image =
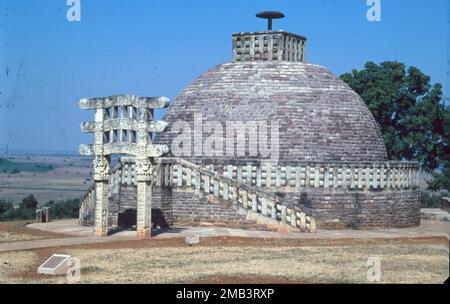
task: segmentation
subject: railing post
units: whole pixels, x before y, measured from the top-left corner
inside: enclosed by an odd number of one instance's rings
[[[258,211],[257,202],[257,195],[255,194],[253,194],[252,199],[252,210],[253,212],[257,212]]]
[[[108,183],[110,175],[110,161],[109,157],[100,155],[95,155],[93,162],[94,171],[95,191],[95,218],[94,235],[102,237],[107,236],[108,232],[108,197],[109,187]]]
[[[136,160],[136,169],[137,191],[137,237],[141,239],[151,236],[151,230],[152,226],[151,221],[151,215],[152,203],[151,205],[152,188],[153,178],[152,180],[153,168],[150,158],[146,157],[137,157]]]
[[[287,223],[287,207],[284,205],[282,205],[281,208],[281,222],[283,223]]]

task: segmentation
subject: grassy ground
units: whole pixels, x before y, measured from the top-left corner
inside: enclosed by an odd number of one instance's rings
[[[28,224],[33,221],[14,221],[10,222],[0,222],[0,243],[6,243],[8,242],[23,241],[41,239],[55,238],[62,237],[62,235],[57,234],[49,232],[39,231],[41,230],[32,229],[25,227]]]
[[[294,247],[275,247],[233,246],[163,247],[102,249],[76,248],[68,248],[57,251],[79,258],[81,262],[81,283],[139,283],[220,282],[220,278],[229,283],[258,282],[258,278],[264,282],[343,283],[370,283],[367,279],[367,259],[375,256],[381,260],[381,283],[442,283],[449,275],[448,244],[414,244],[378,245],[365,245]],[[17,253],[13,252],[0,254],[0,281],[6,282],[43,283],[64,283],[64,277],[51,277],[36,275],[36,267],[45,260],[52,250],[37,250]]]

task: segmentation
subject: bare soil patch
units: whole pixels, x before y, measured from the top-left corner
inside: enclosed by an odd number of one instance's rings
[[[277,247],[281,246],[286,247],[322,246],[327,247],[358,245],[384,245],[407,244],[411,245],[416,244],[442,245],[449,246],[449,240],[445,237],[424,237],[410,238],[368,239],[342,238],[344,239],[292,239],[268,238],[233,237],[209,237],[201,238],[200,244],[195,246],[206,247],[228,246],[239,247]],[[188,247],[183,238],[172,238],[170,239],[158,239],[138,240],[122,241],[106,243],[90,244],[71,246],[70,249],[112,249],[135,248],[176,247]]]
[[[56,238],[67,237],[66,235],[45,231],[34,229],[28,228],[25,226],[33,222],[31,221],[12,221],[10,222],[0,222],[0,243],[5,243],[10,242],[31,240]]]
[[[223,277],[219,277],[206,279],[198,279],[187,283],[196,284],[213,284],[211,285],[220,284],[314,284],[318,282],[295,280],[289,280],[277,277],[268,277],[270,276],[265,277],[243,276],[229,277],[225,276]]]

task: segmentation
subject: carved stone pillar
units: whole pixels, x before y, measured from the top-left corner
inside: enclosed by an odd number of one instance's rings
[[[108,184],[110,173],[110,158],[105,156],[95,156],[93,161],[94,167],[95,195],[95,220],[94,235],[103,237],[108,235],[108,231]]]
[[[136,169],[137,191],[137,237],[141,239],[146,238],[151,236],[152,221],[151,217],[151,213],[152,209],[151,202],[152,191],[153,181],[152,174],[153,176],[153,170],[152,166],[151,159],[147,157],[136,157]]]

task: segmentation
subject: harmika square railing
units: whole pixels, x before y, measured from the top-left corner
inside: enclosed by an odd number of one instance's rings
[[[95,187],[95,226],[94,231],[96,236],[106,236],[108,232],[107,222],[109,181],[111,172],[110,168],[111,154],[122,154],[134,156],[136,160],[137,204],[137,234],[139,238],[151,237],[151,198],[153,178],[153,158],[162,156],[170,150],[166,145],[153,145],[152,140],[154,132],[162,132],[167,127],[167,123],[160,121],[154,121],[154,109],[167,107],[169,103],[168,97],[140,97],[132,95],[125,95],[121,96],[112,96],[103,98],[85,99],[80,99],[80,109],[95,110],[95,117],[94,122],[83,122],[80,129],[84,132],[94,133],[94,145],[81,145],[79,149],[81,155],[94,156],[93,162]]]
[[[278,61],[305,62],[306,38],[298,35],[283,31],[268,31],[264,32],[255,32],[237,33],[233,34],[233,62],[237,62],[261,60]]]

